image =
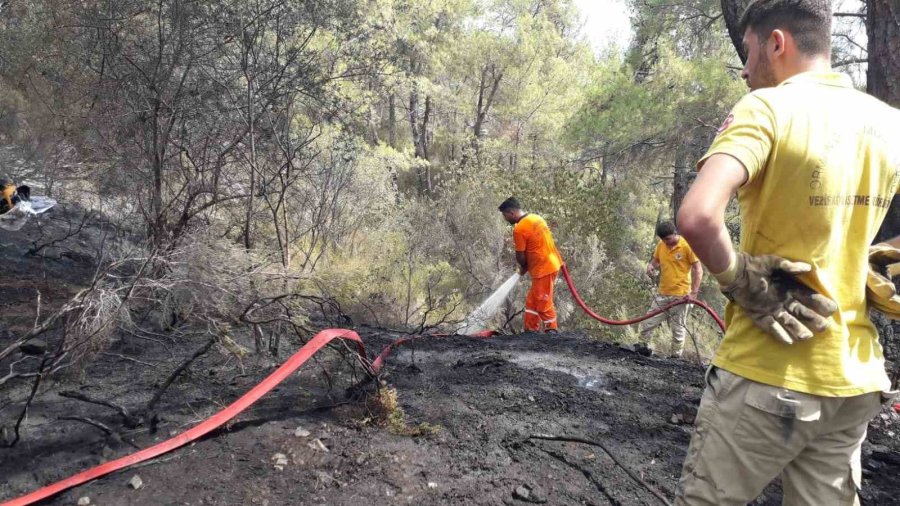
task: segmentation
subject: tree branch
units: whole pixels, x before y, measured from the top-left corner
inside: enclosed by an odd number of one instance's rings
[[[856,64],[868,63],[868,58],[849,58],[849,59],[834,63],[831,67],[836,68],[841,67],[849,65]]]
[[[576,437],[559,436],[536,434],[528,437],[530,439],[554,441],[573,442],[585,444],[601,448],[607,455],[635,481],[660,500],[665,506],[672,506],[672,503],[667,500],[661,493],[657,491],[616,458],[608,448],[600,442]]]
[[[118,412],[123,418],[125,426],[129,428],[135,428],[141,425],[142,421],[139,417],[135,417],[130,414],[127,409],[121,406],[105,400],[93,398],[79,392],[71,391],[61,391],[58,395],[88,403],[104,406],[112,409]]]
[[[190,357],[184,361],[170,375],[154,396],[148,403],[145,409],[146,412],[151,412],[162,396],[178,376],[186,369],[198,358],[207,352],[217,340],[217,338],[213,336],[205,345],[199,349]]]

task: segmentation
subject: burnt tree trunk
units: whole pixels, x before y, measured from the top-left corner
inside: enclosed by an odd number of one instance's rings
[[[675,217],[687,192],[696,176],[695,164],[703,155],[708,147],[713,142],[714,131],[710,129],[702,129],[696,128],[687,137],[680,141],[675,154],[675,163],[673,173],[673,191],[670,206],[671,217]]]
[[[740,17],[747,6],[750,2],[749,0],[721,0],[721,8],[729,36],[742,63],[746,63],[746,55],[744,51],[742,42],[744,33],[740,33],[739,26]]]
[[[900,107],[900,0],[866,0],[867,14],[866,22],[868,41],[868,59],[867,92],[895,107]],[[887,319],[877,315],[874,321],[882,338],[886,358],[893,363],[893,367],[889,368],[894,388],[898,386],[898,359],[900,355],[900,322]],[[883,241],[900,235],[900,201],[895,197],[875,241]]]
[[[867,92],[895,107],[900,107],[900,0],[867,0],[868,67],[867,80]],[[900,235],[900,202],[895,198],[876,240],[882,241]]]

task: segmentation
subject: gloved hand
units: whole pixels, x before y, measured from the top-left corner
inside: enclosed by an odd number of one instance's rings
[[[900,319],[900,298],[892,281],[888,268],[891,264],[900,263],[900,250],[886,243],[880,243],[869,247],[869,268],[866,286],[866,295],[869,305],[892,319]]]
[[[811,271],[811,265],[801,262],[793,262],[774,255],[753,256],[742,252],[737,254],[735,261],[727,272],[734,275],[731,281],[721,288],[724,295],[744,309],[755,325],[787,344],[811,338],[815,332],[824,331],[828,325],[828,318],[838,309],[835,302],[798,282],[794,276]],[[717,275],[721,284],[723,273]]]

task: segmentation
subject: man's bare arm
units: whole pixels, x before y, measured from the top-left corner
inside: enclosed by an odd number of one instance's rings
[[[524,275],[527,271],[527,261],[525,252],[518,252],[518,250],[515,254],[516,260],[519,266],[519,274]]]
[[[656,258],[652,258],[648,264],[646,268],[646,272],[647,276],[652,277],[659,268],[660,264]]]
[[[680,233],[684,236],[699,259],[713,273],[722,273],[730,268],[735,257],[730,236],[724,222],[726,208],[732,196],[747,179],[747,172],[743,165],[735,158],[724,154],[715,154],[708,159],[684,199],[677,215],[677,221]]]
[[[691,269],[691,296],[697,297],[701,284],[703,276],[703,268],[701,262],[698,261],[692,264]]]

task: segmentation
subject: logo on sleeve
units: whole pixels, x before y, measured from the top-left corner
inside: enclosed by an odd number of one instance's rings
[[[730,113],[725,119],[722,124],[719,128],[716,133],[718,135],[725,131],[733,122],[735,118],[733,113]]]

